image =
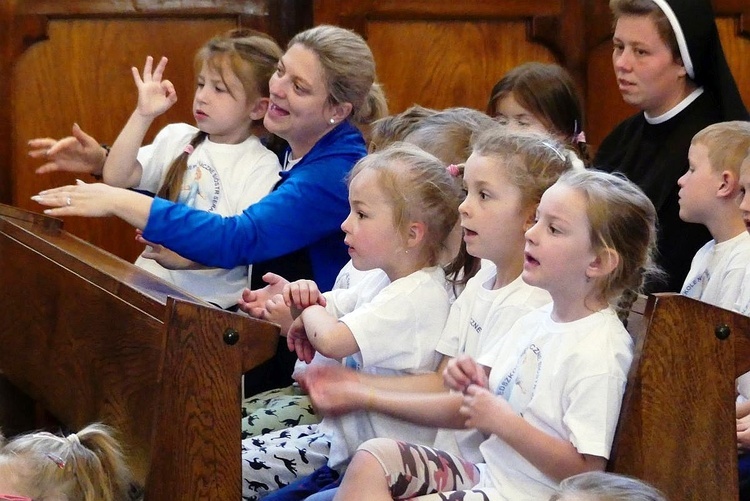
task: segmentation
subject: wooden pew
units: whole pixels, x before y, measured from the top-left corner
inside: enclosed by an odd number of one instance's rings
[[[95,420],[104,422],[118,429],[137,480],[146,484],[145,501],[236,500],[241,498],[240,382],[243,373],[272,356],[277,343],[278,326],[214,308],[122,260],[63,231],[61,221],[0,204],[0,373],[69,429],[77,429]],[[3,391],[0,409],[27,408],[25,402],[11,401]]]
[[[612,471],[640,478],[659,488],[673,501],[686,500],[736,501],[738,497],[737,456],[735,421],[735,377],[750,370],[750,318],[676,294],[656,294],[648,298],[642,311],[630,315],[628,328],[635,340],[635,357],[630,372],[608,468]]]

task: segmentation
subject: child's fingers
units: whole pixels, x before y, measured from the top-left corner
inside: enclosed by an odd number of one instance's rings
[[[160,60],[155,69],[153,73],[153,79],[158,81],[162,78],[165,68],[167,64],[168,60],[167,58],[163,56]]]

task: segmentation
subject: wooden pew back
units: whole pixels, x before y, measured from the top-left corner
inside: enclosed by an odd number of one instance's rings
[[[278,326],[214,308],[135,267],[63,231],[60,221],[0,205],[0,335],[0,373],[68,428],[77,429],[97,420],[116,427],[126,448],[128,460],[138,480],[146,484],[146,500],[241,499],[240,424],[241,374],[273,355],[278,335]]]
[[[676,294],[656,294],[649,297],[642,314],[637,311],[630,317],[628,328],[635,340],[635,356],[630,372],[608,468],[612,471],[640,478],[659,488],[672,500],[694,499],[699,500],[736,501],[738,497],[736,433],[734,424],[735,408],[735,378],[750,369],[750,318]]]

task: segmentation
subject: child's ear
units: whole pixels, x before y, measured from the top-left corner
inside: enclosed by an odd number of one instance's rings
[[[721,174],[721,184],[717,192],[717,197],[724,198],[730,198],[734,199],[736,197],[738,190],[738,179],[732,172],[728,171],[723,171]]]
[[[596,256],[590,263],[586,271],[586,276],[590,278],[598,278],[606,276],[615,270],[619,264],[620,256],[615,250],[606,248],[597,252]]]
[[[250,116],[251,120],[259,120],[263,119],[268,109],[270,102],[270,98],[262,97],[257,99],[250,111]]]
[[[412,248],[417,246],[423,241],[426,231],[426,227],[425,223],[421,222],[411,222],[408,228],[406,236],[407,236],[406,244],[407,248]]]

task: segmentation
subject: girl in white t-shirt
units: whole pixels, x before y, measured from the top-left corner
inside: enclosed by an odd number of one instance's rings
[[[490,352],[482,355],[478,361],[462,355],[451,361],[443,375],[447,386],[464,394],[461,406],[452,424],[477,429],[488,438],[479,446],[484,462],[475,464],[440,450],[389,439],[376,439],[363,443],[350,465],[335,499],[358,500],[406,499],[419,495],[447,491],[480,490],[485,498],[518,501],[548,499],[555,491],[560,480],[580,472],[604,469],[608,458],[632,355],[632,340],[610,305],[624,289],[637,289],[642,283],[644,270],[652,270],[656,217],[653,205],[637,186],[618,176],[595,171],[574,171],[566,173],[541,197],[534,226],[527,231],[522,279],[549,292],[553,301],[519,319]],[[455,498],[461,500],[466,493],[458,493]],[[486,367],[493,367],[488,378]]]
[[[341,225],[354,266],[360,270],[379,268],[384,272],[387,284],[380,289],[364,282],[379,277],[371,273],[352,289],[341,289],[321,294],[314,282],[305,280],[291,283],[284,288],[284,297],[295,318],[287,334],[288,344],[301,360],[310,361],[316,351],[329,358],[339,360],[362,371],[383,374],[425,373],[434,371],[439,361],[435,348],[448,315],[450,304],[443,270],[439,261],[444,241],[458,220],[458,206],[463,195],[459,185],[438,159],[413,145],[398,143],[362,159],[353,169],[349,179],[350,214]],[[247,498],[262,497],[266,493],[328,465],[330,474],[351,456],[361,441],[378,436],[392,436],[430,444],[434,438],[434,430],[401,422],[375,413],[361,412],[339,418],[327,417],[318,425],[299,426],[243,441],[243,496]]]
[[[192,110],[198,126],[181,123],[168,125],[159,132],[151,145],[140,148],[146,134],[154,119],[168,110],[177,100],[173,83],[162,78],[168,59],[162,58],[154,69],[150,55],[146,60],[142,76],[135,67],[132,71],[138,91],[137,107],[112,146],[103,169],[103,180],[109,185],[139,189],[204,210],[228,216],[237,214],[269,193],[279,178],[280,167],[277,156],[264,146],[252,130],[263,118],[269,102],[268,82],[283,51],[270,37],[250,30],[233,30],[207,42],[198,52],[195,59],[197,78]],[[170,256],[171,261],[186,261],[160,246],[149,246],[134,264],[221,308],[234,307],[243,289],[248,285],[248,266],[241,266],[230,269],[211,269],[190,265],[181,265],[192,269],[170,270],[156,262]],[[138,233],[137,240],[149,245]]]

